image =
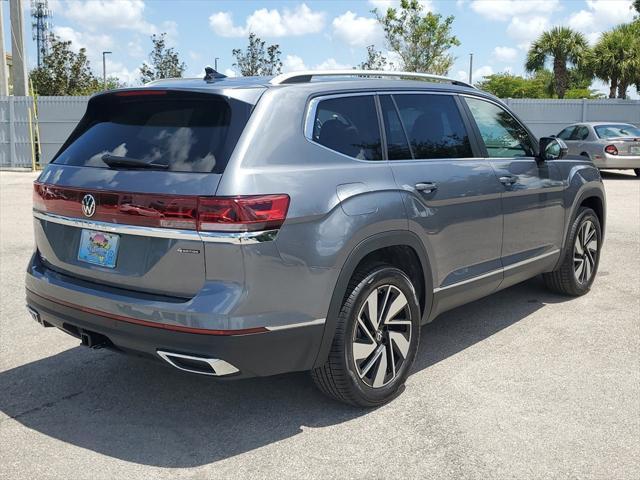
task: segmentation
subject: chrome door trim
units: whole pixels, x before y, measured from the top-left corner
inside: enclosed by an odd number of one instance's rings
[[[73,227],[101,231],[111,233],[159,238],[213,243],[250,244],[272,241],[276,238],[278,230],[270,230],[250,232],[218,232],[214,231],[200,232],[193,230],[188,230],[154,227],[135,226],[88,220],[70,217],[33,210],[33,217],[45,221]]]
[[[434,294],[448,289],[453,288],[474,282],[498,274],[538,261],[559,253],[559,248],[540,255],[506,266],[506,267],[491,271],[481,275],[458,282],[448,285],[434,288],[433,292]]]

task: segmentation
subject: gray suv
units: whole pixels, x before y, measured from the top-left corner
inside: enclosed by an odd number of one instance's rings
[[[461,82],[427,74],[351,71],[285,73],[275,77],[227,79],[210,70],[204,79],[164,80],[139,88],[115,90],[93,96],[79,125],[34,184],[34,219],[36,250],[27,268],[26,287],[28,310],[42,326],[55,326],[93,348],[110,348],[158,359],[180,370],[225,379],[310,370],[317,387],[335,399],[361,406],[376,406],[392,399],[406,380],[419,345],[420,328],[441,313],[542,273],[549,288],[566,295],[582,295],[590,289],[597,271],[605,221],[605,195],[599,171],[584,157],[567,158],[562,139],[536,138],[501,101]]]

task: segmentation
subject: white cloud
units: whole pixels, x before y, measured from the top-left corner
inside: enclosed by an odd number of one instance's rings
[[[89,30],[102,30],[107,26],[111,28],[133,30],[147,35],[158,32],[156,27],[144,19],[145,0],[87,0],[83,1],[75,0],[68,0],[63,3],[57,2],[58,7],[54,9],[54,14],[59,14],[76,22]]]
[[[145,52],[140,42],[140,38],[136,38],[127,43],[127,51],[130,56],[137,59],[141,59],[145,56]]]
[[[111,61],[107,56],[106,67],[106,71],[107,77],[117,77],[119,81],[124,83],[128,85],[136,85],[140,83],[140,73],[138,69],[129,70],[125,65],[121,63],[116,61]]]
[[[228,68],[222,73],[228,77],[232,78],[237,76],[237,73],[233,70]]]
[[[347,64],[339,63],[333,58],[329,58],[314,67],[314,70],[337,70],[350,69],[354,66]]]
[[[380,13],[385,13],[388,8],[398,8],[400,5],[400,0],[369,0],[369,4],[374,8],[378,9]],[[425,11],[435,11],[432,0],[420,0],[419,2],[422,6]]]
[[[502,46],[496,46],[493,51],[493,56],[497,61],[506,62],[514,61],[518,53],[516,49],[510,47]]]
[[[295,36],[319,32],[324,28],[325,18],[325,13],[312,10],[304,3],[297,6],[292,10],[285,8],[283,10],[263,8],[255,11],[246,19],[244,27],[234,24],[232,13],[228,12],[215,12],[209,18],[209,23],[212,30],[218,35],[224,37],[240,37],[245,36],[252,32],[261,37],[272,37]]]
[[[599,31],[630,20],[632,16],[632,12],[631,8],[632,0],[586,0],[587,9],[582,9],[569,16],[568,23],[571,28],[585,32],[592,32]]]
[[[371,17],[361,17],[350,11],[347,12],[333,19],[332,23],[334,35],[337,39],[347,44],[352,47],[362,47],[376,43],[382,39],[382,30],[377,20]]]
[[[505,21],[517,16],[528,15],[548,15],[554,12],[560,8],[560,0],[473,0],[470,5],[474,11],[487,19]]]
[[[111,50],[114,44],[112,37],[106,34],[79,32],[70,27],[58,26],[53,28],[53,33],[59,37],[64,41],[71,41],[71,48],[77,52],[81,48],[85,48],[89,60],[93,63],[101,59],[102,51]]]
[[[494,74],[493,68],[490,66],[486,65],[476,69],[473,73],[473,80],[474,82],[482,80],[485,77]]]
[[[542,33],[550,27],[549,19],[547,17],[539,16],[527,17],[529,18],[513,17],[507,28],[507,34],[511,37],[520,42],[519,46],[524,45],[536,39]]]
[[[302,58],[296,55],[286,55],[286,56],[283,62],[283,71],[286,72],[298,71],[303,70],[308,70]]]

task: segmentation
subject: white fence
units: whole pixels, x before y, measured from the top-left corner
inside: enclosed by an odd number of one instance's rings
[[[556,134],[567,124],[583,121],[606,121],[631,123],[640,126],[640,100],[619,100],[613,99],[591,100],[522,99],[506,99],[505,101],[533,131],[538,136]],[[37,102],[41,154],[40,165],[50,162],[84,113],[89,97],[66,97],[38,97]],[[31,97],[0,97],[0,167],[31,167],[32,163],[28,113],[28,109],[32,104]]]

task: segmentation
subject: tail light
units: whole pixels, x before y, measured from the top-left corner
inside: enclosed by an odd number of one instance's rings
[[[614,155],[618,155],[618,150],[616,146],[614,145],[607,145],[604,149],[604,150],[607,154]]]
[[[228,197],[214,197],[180,196],[100,191],[89,191],[73,188],[54,186],[35,182],[34,187],[34,208],[40,211],[95,221],[150,227],[171,228],[189,230],[239,232],[256,231],[280,228],[285,221],[290,199],[286,194]],[[96,204],[95,213],[88,218],[82,211],[82,200],[87,195],[93,195]]]

